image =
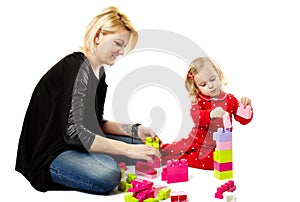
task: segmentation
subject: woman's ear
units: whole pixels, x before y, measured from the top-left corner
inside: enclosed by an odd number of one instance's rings
[[[103,36],[103,35],[101,30],[97,30],[99,31],[96,33],[94,41],[95,41],[96,45],[98,45],[102,42]]]

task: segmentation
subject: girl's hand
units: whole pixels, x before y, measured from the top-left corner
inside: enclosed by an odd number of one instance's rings
[[[246,97],[242,97],[240,102],[242,103],[240,104],[246,105],[244,106],[251,105],[251,99],[250,99]]]
[[[217,107],[210,112],[210,118],[212,119],[217,118],[220,117],[218,118],[224,117],[222,116],[226,113],[225,112],[221,107]]]
[[[160,152],[156,149],[154,147],[142,144],[128,144],[127,150],[126,152],[126,156],[130,158],[137,159],[147,160],[152,162],[153,164],[153,160],[151,156],[154,155],[159,158],[161,158],[161,156]]]

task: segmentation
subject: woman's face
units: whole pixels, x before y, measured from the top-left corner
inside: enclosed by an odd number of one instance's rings
[[[119,31],[121,32],[116,32],[118,33],[104,35],[100,32],[98,36],[96,37],[95,42],[97,46],[96,48],[96,52],[95,56],[96,56],[98,61],[102,64],[106,64],[110,65],[110,66],[114,64],[119,56],[124,54],[124,50],[126,47],[129,41],[130,37],[130,32],[128,31]]]

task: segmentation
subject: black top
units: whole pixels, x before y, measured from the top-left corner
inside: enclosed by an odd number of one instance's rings
[[[80,52],[75,52],[65,57],[51,68],[40,80],[34,90],[25,116],[19,143],[15,170],[23,174],[36,190],[43,191],[61,189],[68,189],[52,182],[49,169],[51,162],[61,153],[67,150],[76,150],[86,152],[90,147],[96,135],[104,135],[101,129],[106,121],[103,118],[103,113],[107,87],[105,80],[105,74],[103,66],[100,69],[98,80],[84,54]]]

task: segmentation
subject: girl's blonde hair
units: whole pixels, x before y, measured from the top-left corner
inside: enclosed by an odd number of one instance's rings
[[[195,59],[191,62],[191,63],[188,69],[185,79],[185,86],[190,96],[194,102],[196,102],[196,98],[199,93],[199,90],[196,85],[194,81],[194,75],[198,73],[202,68],[207,67],[205,66],[211,67],[215,70],[219,77],[219,78],[223,85],[226,85],[227,83],[225,76],[224,76],[222,71],[216,62],[211,59],[212,58],[206,57],[200,57]]]
[[[119,11],[116,7],[112,6],[103,9],[100,14],[94,17],[87,27],[86,30],[84,38],[83,46],[81,48],[84,52],[89,53],[87,52],[93,53],[96,47],[95,40],[95,38],[100,31],[103,35],[112,34],[121,31],[128,31],[132,34],[130,34],[130,38],[127,46],[126,47],[126,52],[130,52],[136,45],[138,39],[138,35],[136,31],[131,24],[131,23],[127,16]]]

